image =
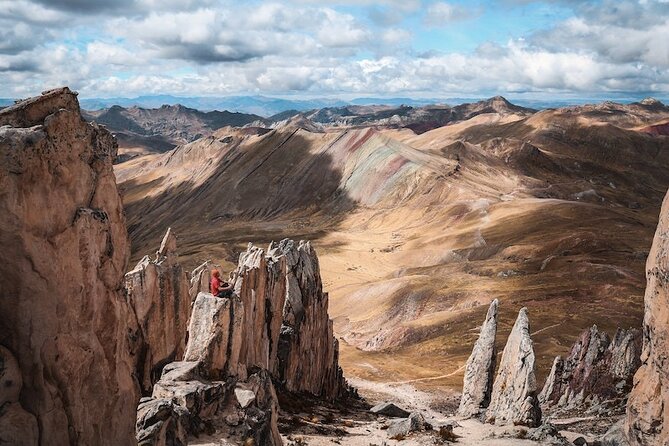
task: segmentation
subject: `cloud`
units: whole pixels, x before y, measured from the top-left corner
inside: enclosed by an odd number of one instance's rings
[[[436,28],[464,20],[486,20],[483,9],[454,2],[345,0],[332,2],[309,0],[235,3],[227,0],[122,0],[114,2],[71,0],[0,0],[0,96],[27,96],[57,85],[70,85],[86,96],[130,96],[151,93],[200,95],[301,93],[305,95],[370,94],[446,97],[452,95],[516,92],[542,92],[552,94],[590,94],[600,92],[669,91],[669,3],[656,0],[580,2],[568,0],[542,0],[573,8],[573,16],[523,36],[516,35],[505,42],[482,41],[476,50],[447,52],[430,40],[434,33],[421,30],[420,22]],[[521,0],[508,0],[505,7],[533,9]]]
[[[472,19],[481,13],[470,7],[468,8],[461,5],[444,2],[437,2],[430,5],[427,10],[424,19],[426,25],[434,27],[438,27],[446,25],[453,22]]]
[[[82,14],[91,14],[110,11],[118,11],[134,9],[137,5],[137,0],[33,0],[34,3],[42,5],[50,9],[77,13]]]
[[[636,2],[625,1],[617,2],[615,6],[606,1],[604,6],[610,6],[610,8],[593,9],[591,5],[580,7],[581,15],[566,20],[547,30],[539,31],[528,38],[533,45],[555,52],[566,51],[592,54],[604,61],[622,64],[638,63],[657,68],[669,68],[669,47],[666,43],[669,39],[669,3],[661,3],[656,1],[646,2],[645,6]]]

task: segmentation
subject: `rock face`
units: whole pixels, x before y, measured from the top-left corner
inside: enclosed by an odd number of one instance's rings
[[[645,295],[645,306],[643,330],[643,347],[641,357],[641,365],[634,378],[634,386],[629,398],[624,431],[630,443],[642,445],[664,445],[669,443],[669,254],[669,194],[664,200],[656,232],[646,266],[647,285]]]
[[[641,332],[635,329],[617,331],[612,341],[607,334],[600,331],[594,326],[582,333],[571,349],[569,356],[564,360],[558,356],[555,360],[553,366],[539,397],[540,404],[552,410],[595,408],[611,410],[618,410],[624,408],[627,396],[632,386],[633,377],[640,364]]]
[[[112,160],[116,153],[116,142],[105,129],[82,121],[76,94],[65,88],[46,92],[42,96],[24,101],[0,111],[0,315],[0,342],[15,356],[23,383],[19,400],[10,402],[11,413],[0,411],[1,425],[6,417],[23,417],[24,439],[34,438],[34,423],[17,411],[21,407],[36,418],[41,444],[131,444],[134,440],[135,409],[139,398],[139,388],[134,377],[137,348],[142,338],[132,309],[121,292],[129,250],[123,210],[112,169]]]
[[[187,274],[178,262],[176,238],[169,228],[154,259],[145,256],[134,269],[125,275],[126,297],[134,308],[144,340],[144,348],[140,355],[143,360],[139,365],[138,375],[141,379],[144,391],[150,393],[152,385],[159,379],[164,364],[180,359],[184,354],[187,327],[191,301],[189,294],[189,284]]]
[[[497,328],[498,302],[496,298],[490,305],[478,339],[467,362],[465,371],[462,395],[458,411],[458,416],[467,417],[475,416],[488,406],[492,389],[497,352],[495,342]]]
[[[486,415],[486,421],[501,424],[525,425],[531,427],[539,426],[541,419],[541,410],[539,406],[536,393],[537,389],[535,374],[535,358],[530,333],[528,313],[526,308],[522,308],[510,334],[503,352],[497,376],[494,383],[489,406]]]
[[[0,444],[21,445],[38,445],[39,434],[37,421],[33,415],[25,411],[19,402],[19,398],[22,387],[22,378],[20,369],[16,360],[9,350],[4,347],[0,346]]]
[[[291,392],[306,392],[316,396],[332,400],[344,395],[348,389],[338,362],[338,344],[333,335],[332,323],[328,315],[328,296],[323,292],[317,255],[309,243],[284,240],[278,244],[271,244],[267,251],[251,245],[240,256],[238,268],[234,273],[234,296],[229,299],[216,298],[207,293],[200,293],[195,300],[189,328],[189,341],[186,349],[185,360],[205,363],[212,379],[230,376],[245,379],[251,369],[258,368],[270,371],[273,378],[284,389]]]

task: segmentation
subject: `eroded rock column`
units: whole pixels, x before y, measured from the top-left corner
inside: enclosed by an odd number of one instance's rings
[[[510,334],[503,352],[498,373],[493,386],[490,404],[486,413],[486,421],[501,425],[506,424],[523,425],[534,427],[540,424],[541,414],[537,398],[537,387],[535,375],[535,359],[532,341],[530,337],[530,328],[527,308],[522,308]]]
[[[496,298],[490,305],[478,339],[466,364],[462,395],[457,415],[463,417],[470,417],[479,415],[489,404],[493,383],[497,352],[495,342],[497,329],[498,301]]]
[[[150,393],[152,385],[159,379],[162,368],[165,364],[182,358],[185,346],[187,327],[191,303],[188,278],[185,271],[178,262],[177,239],[169,228],[154,259],[146,256],[129,272],[125,276],[125,286],[127,298],[135,310],[144,340],[138,372],[145,392]]]

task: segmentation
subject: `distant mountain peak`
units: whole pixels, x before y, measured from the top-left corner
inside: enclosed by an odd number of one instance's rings
[[[643,105],[650,106],[658,106],[664,105],[662,102],[654,98],[650,97],[649,97],[640,101],[639,103]]]

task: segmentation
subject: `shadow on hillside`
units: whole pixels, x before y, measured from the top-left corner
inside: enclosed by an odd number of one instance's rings
[[[201,253],[205,256],[213,248],[212,256],[234,261],[234,245],[239,249],[249,241],[262,243],[287,237],[298,239],[317,239],[336,228],[348,212],[355,208],[356,204],[340,186],[342,175],[328,153],[310,153],[312,143],[295,131],[272,131],[252,147],[234,147],[222,157],[212,175],[199,184],[189,181],[182,182],[157,196],[149,196],[125,205],[134,260],[155,249],[167,228],[172,227],[179,238],[180,254],[188,256]],[[146,187],[131,179],[120,186],[123,195],[141,190]]]

